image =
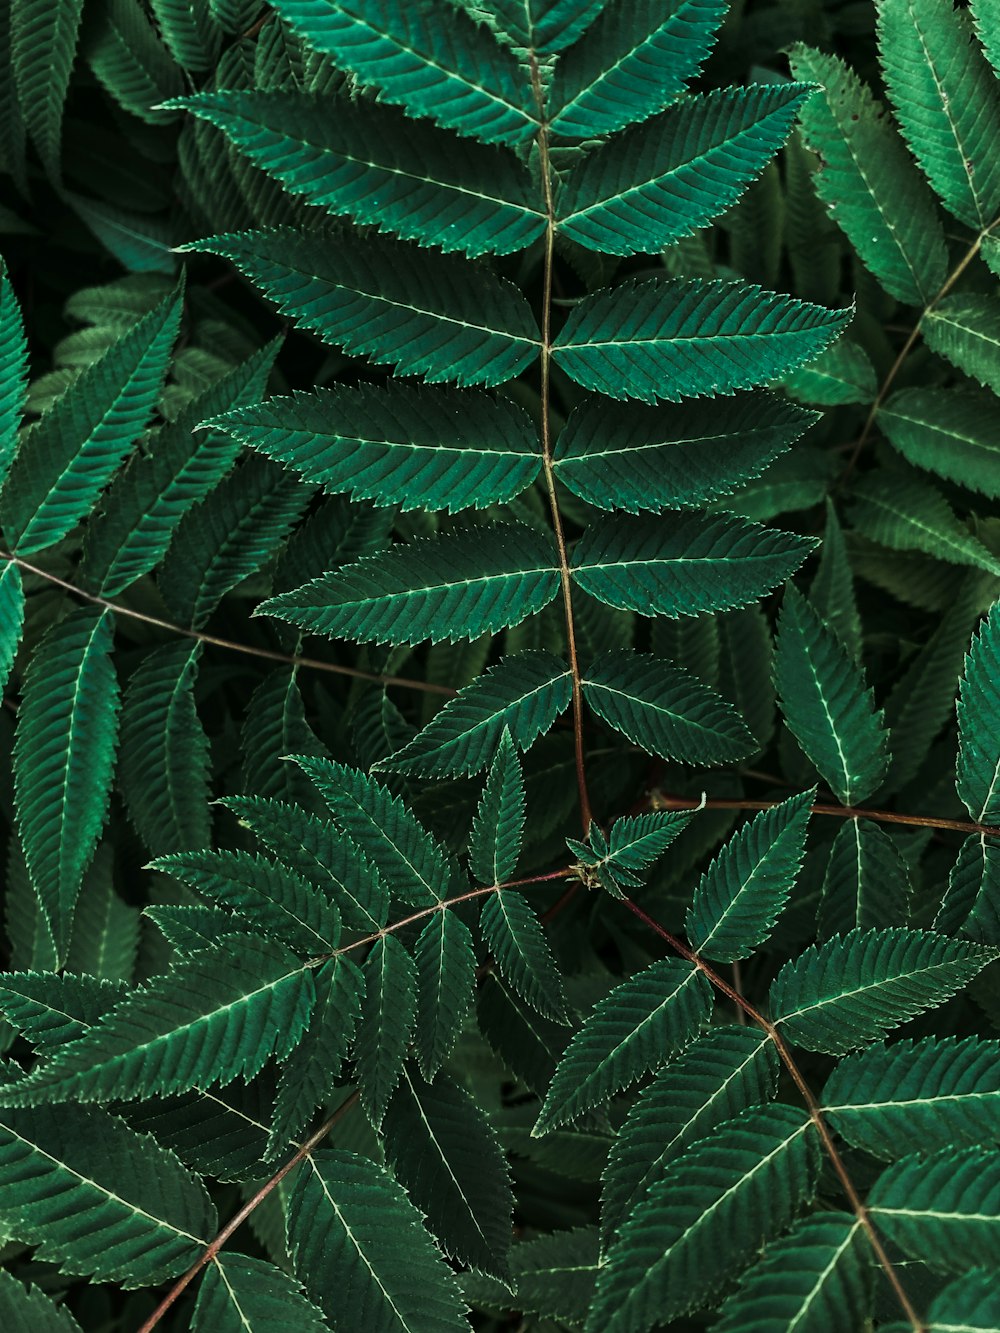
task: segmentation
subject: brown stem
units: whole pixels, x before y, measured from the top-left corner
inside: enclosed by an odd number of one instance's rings
[[[358,1099],[358,1093],[354,1092],[346,1099],[275,1174],[271,1176],[230,1220],[207,1246],[197,1261],[174,1284],[151,1315],[139,1328],[138,1333],[150,1333],[198,1274],[212,1261],[232,1235],[284,1178],[319,1145],[336,1123],[348,1112]]]
[[[668,931],[631,900],[626,898],[624,903],[634,915],[664,940],[675,952],[698,968],[710,983],[729,998],[750,1019],[766,1033],[799,1092],[829,1160],[840,1182],[850,1206],[866,1234],[883,1272],[915,1333],[926,1333],[926,1326],[912,1304],[873,1224],[867,1208],[852,1181],[824,1117],[819,1103],[805,1079],[777,1027],[686,944]]]
[[[837,483],[838,487],[842,486],[850,477],[873,428],[878,414],[902,367],[919,337],[924,318],[948,294],[979,252],[983,240],[1000,222],[999,217],[980,233],[938,291],[925,307],[917,323],[910,331],[904,344],[882,382],[859,436]]]
[[[579,668],[572,603],[572,582],[566,542],[555,479],[550,407],[551,401],[551,321],[555,231],[556,225],[548,135],[540,73],[536,57],[531,57],[532,84],[540,122],[537,140],[546,214],[546,227],[543,271],[542,342],[540,361],[541,437],[544,476],[558,552],[560,578],[567,638],[567,647],[572,683],[572,705],[576,771],[583,832],[587,836],[592,817],[586,778],[583,733],[583,707],[581,674]]]
[[[31,563],[19,556],[0,550],[0,561],[6,560],[86,601],[115,613],[167,631],[180,636],[250,656],[381,684],[397,686],[453,697],[458,693],[454,688],[415,679],[378,674],[305,656],[295,655],[239,643],[190,628],[135,610],[87,591]]]
[[[1000,838],[1000,827],[987,826],[972,822],[928,816],[908,815],[890,811],[818,803],[811,806],[811,813],[842,818],[866,818],[874,821],[916,827],[925,827]],[[702,808],[762,811],[776,807],[781,802],[726,799],[695,800],[656,791],[651,798],[651,804],[658,809],[695,809]]]

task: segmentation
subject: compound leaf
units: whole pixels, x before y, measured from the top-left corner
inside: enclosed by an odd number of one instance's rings
[[[213,1257],[202,1280],[191,1324],[192,1333],[325,1333],[328,1327],[321,1313],[306,1297],[300,1283],[269,1261],[223,1250]]]
[[[522,848],[525,817],[525,792],[522,772],[509,730],[504,728],[477,811],[469,839],[469,867],[480,883],[498,885],[512,877]]]
[[[399,1081],[416,1017],[417,972],[413,959],[394,934],[385,934],[376,941],[364,964],[365,989],[361,1002],[360,1017],[355,1053],[361,1101],[374,1126],[379,1129],[389,1101]]]
[[[977,824],[1000,822],[1000,612],[995,605],[974,638],[965,662],[965,671],[960,684],[957,707],[959,744],[956,771],[956,784],[959,796]]]
[[[544,1016],[559,1023],[567,1022],[567,1009],[562,980],[537,915],[523,894],[513,890],[498,889],[486,899],[480,917],[480,926],[484,940],[495,959],[502,976],[525,1001]]]
[[[475,996],[476,958],[473,937],[467,925],[453,910],[443,910],[432,914],[421,932],[414,949],[417,973],[417,1002],[414,1041],[415,1054],[422,1073],[431,1082],[457,1043]]]

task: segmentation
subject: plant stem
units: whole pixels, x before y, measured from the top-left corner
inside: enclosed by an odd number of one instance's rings
[[[537,142],[546,216],[546,227],[544,247],[542,314],[542,342],[540,364],[541,434],[543,469],[557,547],[567,640],[567,647],[572,683],[572,706],[576,769],[583,836],[588,836],[592,816],[586,778],[583,736],[583,709],[581,676],[578,660],[572,602],[572,583],[568,555],[553,466],[553,444],[551,424],[551,325],[555,230],[556,225],[548,135],[540,73],[536,56],[531,56],[532,85],[540,122]]]
[[[386,685],[396,686],[453,697],[458,693],[454,688],[411,678],[383,675],[304,656],[289,654],[244,644],[180,625],[133,609],[87,591],[31,563],[19,556],[0,550],[0,561],[11,562],[27,572],[42,578],[89,603],[99,606],[121,616],[133,619],[180,636],[253,657]]]
[[[984,239],[1000,222],[998,218],[980,232],[942,286],[925,307],[917,323],[910,331],[895,360],[884,378],[847,462],[837,482],[838,488],[846,482],[852,473],[874,426],[877,416],[902,367],[919,337],[923,320],[951,290],[979,252]]]
[[[819,803],[811,806],[811,813],[842,818],[865,818],[880,822],[953,831],[983,836],[1000,838],[1000,827],[986,826],[972,822],[928,816],[909,815],[888,811]],[[705,808],[761,811],[773,808],[781,802],[728,799],[696,800],[660,792],[653,792],[650,802],[654,809],[676,810]]]
[[[358,1094],[355,1090],[303,1144],[287,1162],[266,1181],[211,1241],[197,1261],[182,1275],[164,1297],[153,1313],[139,1328],[138,1333],[150,1333],[198,1274],[212,1261],[232,1235],[284,1178],[318,1146],[337,1122],[351,1109],[358,1099]]]
[[[905,1314],[915,1333],[926,1333],[926,1326],[913,1306],[887,1253],[866,1207],[850,1177],[819,1104],[776,1026],[751,1004],[740,992],[700,958],[696,952],[668,931],[631,900],[626,898],[623,903],[635,916],[664,940],[675,952],[698,968],[710,983],[729,998],[742,1012],[766,1033],[800,1094],[826,1153],[855,1215],[865,1231],[877,1259]]]

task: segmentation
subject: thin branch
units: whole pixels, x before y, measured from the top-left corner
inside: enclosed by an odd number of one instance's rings
[[[305,1142],[287,1162],[266,1181],[211,1241],[198,1259],[177,1281],[164,1297],[153,1313],[139,1328],[138,1333],[150,1333],[200,1272],[213,1260],[231,1236],[288,1174],[315,1150],[338,1121],[351,1109],[358,1099],[358,1094],[355,1090]]]
[[[863,427],[837,483],[838,487],[842,486],[849,478],[872,431],[878,414],[901,369],[919,338],[924,319],[952,289],[979,252],[984,239],[1000,222],[998,217],[979,234],[939,290],[927,304],[915,326],[910,331],[905,342],[883,380]]]
[[[910,815],[889,811],[818,803],[811,806],[811,813],[842,818],[866,818],[878,822],[953,831],[980,836],[1000,838],[1000,827],[982,825],[974,822],[927,816]],[[773,808],[781,802],[728,799],[710,799],[696,800],[655,791],[649,800],[653,808],[675,810],[706,808],[761,811]]]
[[[624,904],[641,921],[658,935],[678,954],[696,966],[711,984],[728,997],[748,1018],[761,1027],[773,1044],[778,1055],[796,1086],[819,1136],[823,1148],[840,1182],[852,1210],[865,1231],[876,1257],[898,1301],[915,1333],[926,1333],[926,1326],[911,1302],[875,1228],[867,1208],[849,1174],[824,1117],[819,1103],[805,1079],[777,1027],[686,944],[668,931],[631,900],[626,898]]]
[[[454,688],[411,678],[383,675],[318,659],[247,645],[190,628],[141,612],[87,591],[15,554],[0,550],[0,561],[6,560],[91,604],[99,606],[121,616],[133,619],[180,636],[253,657],[386,685],[397,686],[452,697],[459,693]]]
[[[532,86],[541,122],[537,139],[546,213],[546,226],[543,277],[542,342],[540,363],[541,433],[543,468],[557,546],[567,639],[567,647],[572,683],[572,704],[576,770],[583,835],[588,835],[592,816],[586,778],[583,733],[583,709],[581,674],[579,668],[572,603],[572,580],[553,466],[553,445],[551,423],[551,318],[556,220],[548,139],[549,133],[544,108],[544,100],[537,58],[531,55]]]

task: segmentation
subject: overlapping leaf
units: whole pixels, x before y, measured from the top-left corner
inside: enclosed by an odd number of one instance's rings
[[[325,1333],[327,1325],[321,1313],[305,1296],[299,1282],[267,1260],[224,1251],[215,1256],[205,1271],[191,1323],[192,1333]]]
[[[977,823],[994,823],[1000,821],[1000,611],[995,606],[975,637],[967,657],[957,705],[959,740],[956,779],[958,794]]]
[[[475,817],[469,839],[469,868],[480,882],[487,885],[499,885],[512,877],[522,848],[526,809],[523,775],[509,730],[504,728]]]
[[[992,394],[970,387],[949,389],[925,388],[908,388],[893,394],[879,411],[879,426],[895,449],[909,462],[993,498],[1000,498],[1000,451],[994,431],[996,400]]]

